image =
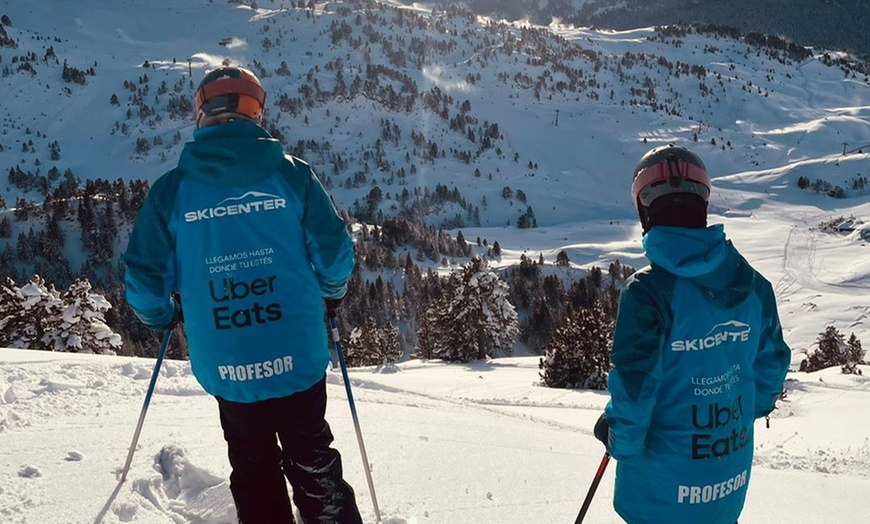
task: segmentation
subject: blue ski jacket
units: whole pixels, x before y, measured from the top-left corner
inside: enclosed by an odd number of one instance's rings
[[[330,360],[324,317],[323,298],[343,298],[354,264],[353,241],[324,188],[306,162],[284,154],[281,144],[255,123],[245,120],[194,130],[194,140],[185,145],[177,167],[155,181],[139,213],[124,254],[127,301],[143,323],[159,331],[171,325],[177,306],[169,296],[176,289],[181,295],[192,371],[207,393],[232,401],[247,403],[286,396],[309,388],[322,378]]]
[[[772,285],[751,267],[726,238],[722,224],[702,229],[656,226],[644,237],[644,247],[651,264],[630,277],[621,293],[611,358],[613,367],[607,382],[611,398],[604,412],[610,429],[608,449],[617,462],[614,508],[628,523],[733,524],[741,513],[750,476],[753,453],[753,421],[771,412],[781,391],[792,353],[783,339]]]

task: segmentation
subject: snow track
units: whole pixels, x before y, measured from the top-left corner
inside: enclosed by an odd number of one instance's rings
[[[819,243],[825,243],[825,252],[833,250],[830,256],[843,256],[837,249],[844,241],[838,238],[803,227],[791,226],[784,249],[782,266],[785,274],[775,286],[777,297],[788,296],[801,289],[832,294],[845,294],[864,293],[866,289],[866,273],[859,273],[853,270],[840,273],[825,273],[829,270],[826,266],[824,257],[819,258]],[[823,280],[822,275],[827,276],[830,281]]]

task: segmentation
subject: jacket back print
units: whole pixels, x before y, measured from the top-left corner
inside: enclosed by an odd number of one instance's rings
[[[792,354],[782,338],[771,285],[746,262],[726,239],[721,225],[699,230],[667,227],[652,228],[644,242],[652,265],[631,276],[621,296],[612,357],[614,366],[608,385],[612,398],[606,409],[610,430],[610,451],[618,461],[614,503],[618,513],[630,523],[662,522],[661,515],[667,514],[670,523],[734,524],[744,503],[752,465],[754,420],[772,411]]]
[[[236,402],[250,402],[284,396],[307,389],[321,379],[330,359],[323,317],[323,298],[343,297],[354,263],[352,239],[321,184],[305,162],[285,156],[279,143],[252,122],[236,122],[197,130],[184,149],[178,167],[156,180],[140,213],[125,256],[128,301],[146,325],[163,315],[167,298],[174,288],[181,292],[192,370],[208,393]]]

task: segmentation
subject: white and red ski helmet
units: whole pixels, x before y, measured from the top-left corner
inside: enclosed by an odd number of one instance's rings
[[[641,158],[635,169],[631,189],[632,199],[636,207],[649,207],[655,199],[663,195],[673,193],[687,193],[696,194],[704,200],[708,201],[712,188],[711,181],[703,161],[695,154],[683,147],[669,145],[652,149]]]
[[[637,210],[645,233],[656,223],[670,225],[696,225],[706,220],[706,209],[712,187],[710,178],[703,162],[697,155],[685,148],[670,144],[652,149],[642,157],[635,168],[631,190],[632,199]],[[685,221],[680,218],[681,213],[685,215]],[[663,220],[666,213],[669,218]]]

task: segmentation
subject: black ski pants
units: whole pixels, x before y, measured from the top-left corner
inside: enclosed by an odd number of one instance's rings
[[[228,456],[231,467],[230,486],[240,521],[245,524],[293,524],[293,514],[284,476],[292,487],[293,499],[304,524],[362,524],[351,486],[343,480],[341,458],[338,451],[329,447],[334,438],[325,419],[326,401],[326,376],[309,389],[286,397],[250,403],[235,403],[218,397],[221,424],[228,447]]]

